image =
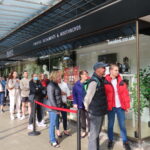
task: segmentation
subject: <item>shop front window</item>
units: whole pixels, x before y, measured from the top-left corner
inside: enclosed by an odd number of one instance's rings
[[[137,47],[136,42],[137,44],[136,35],[136,23],[131,23],[123,25],[116,27],[112,29],[108,29],[107,31],[101,32],[96,35],[94,35],[94,39],[99,42],[83,47],[80,48],[76,50],[77,54],[77,66],[79,66],[80,70],[87,70],[91,76],[93,72],[93,65],[98,61],[102,61],[108,64],[109,64],[113,63],[118,64],[120,73],[124,81],[127,84],[130,95],[131,101],[130,103],[131,107],[129,111],[124,113],[126,113],[126,123],[127,133],[129,137],[134,138],[138,138],[137,134],[138,132],[138,118],[137,113],[135,107],[135,101],[134,99],[137,94],[137,90],[135,90],[137,81]],[[117,116],[116,116],[114,128],[114,132],[120,134],[120,131],[117,119]],[[105,129],[107,130],[107,118],[106,116],[104,128]],[[109,72],[109,68],[106,68],[106,74],[110,73]]]
[[[141,122],[141,139],[146,138],[150,136],[150,16],[146,16],[146,17],[141,18],[141,20],[139,23],[139,42],[140,60],[140,104]]]

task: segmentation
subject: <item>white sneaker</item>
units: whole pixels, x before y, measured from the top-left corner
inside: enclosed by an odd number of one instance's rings
[[[24,114],[20,119],[20,120],[24,120],[25,118]]]
[[[20,113],[18,113],[17,116],[18,119],[22,118],[21,117]]]
[[[33,124],[29,124],[27,128],[27,129],[32,130],[33,130]]]
[[[14,120],[15,119],[14,115],[12,115],[10,116],[11,120]]]
[[[38,122],[37,125],[39,127],[46,127],[46,123],[45,125],[42,121],[40,122]]]

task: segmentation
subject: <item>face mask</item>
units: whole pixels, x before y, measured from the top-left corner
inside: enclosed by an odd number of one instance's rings
[[[36,81],[38,80],[38,77],[36,77],[32,78]]]

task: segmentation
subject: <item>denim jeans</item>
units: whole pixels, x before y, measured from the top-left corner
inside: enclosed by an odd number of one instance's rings
[[[0,105],[3,105],[4,103],[4,92],[0,92]]]
[[[67,130],[67,112],[61,111],[62,118],[63,122],[63,126],[64,130]],[[57,114],[56,125],[56,129],[59,130],[59,124],[60,124],[59,120],[60,118],[60,114]],[[67,108],[66,104],[64,104],[64,108]]]
[[[118,121],[120,129],[121,135],[123,142],[126,142],[127,140],[127,136],[125,124],[125,111],[121,108],[115,108],[115,107],[111,110],[113,111],[108,111],[108,136],[109,140],[113,141],[113,130],[115,118],[115,114],[117,114]]]
[[[55,143],[56,142],[55,133],[56,121],[57,117],[57,113],[53,111],[49,111],[49,118],[50,122],[49,129],[49,135],[50,141],[51,143]]]

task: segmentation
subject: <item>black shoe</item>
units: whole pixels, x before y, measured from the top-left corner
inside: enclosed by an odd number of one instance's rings
[[[114,145],[114,142],[112,141],[108,141],[108,147],[107,145],[108,149],[112,149]]]
[[[126,143],[123,143],[124,149],[127,150],[131,150],[131,148],[128,142],[124,142]]]

